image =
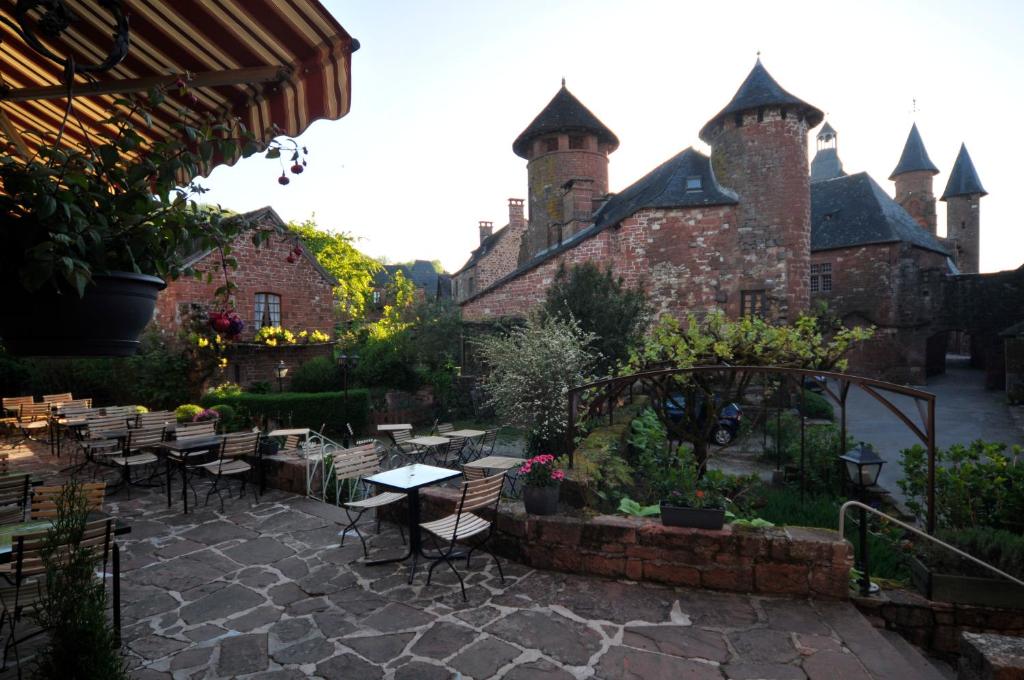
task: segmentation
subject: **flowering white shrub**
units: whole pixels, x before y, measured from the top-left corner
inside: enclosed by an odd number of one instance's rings
[[[483,383],[490,403],[505,422],[526,428],[529,434],[529,445],[532,450],[563,446],[568,418],[568,390],[593,379],[592,372],[600,357],[591,347],[596,336],[581,330],[575,320],[565,321],[555,318],[541,319],[535,316],[530,318],[525,326],[514,330],[504,337],[490,337],[479,340],[480,354],[488,366],[489,372]]]

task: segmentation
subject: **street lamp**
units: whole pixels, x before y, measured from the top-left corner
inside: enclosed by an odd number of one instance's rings
[[[338,356],[338,363],[342,371],[346,422],[347,420],[349,405],[348,396],[349,382],[348,378],[350,369],[354,369],[358,361],[358,355],[350,355],[342,354]],[[349,439],[346,432],[344,443],[347,447],[349,444]]]
[[[275,368],[275,373],[277,377],[279,385],[279,392],[283,392],[283,380],[289,370],[282,359]]]
[[[882,459],[871,445],[862,442],[839,458],[844,462],[848,480],[856,489],[861,503],[866,503],[868,489],[876,485],[882,467],[886,461]],[[860,518],[859,535],[861,550],[859,569],[861,570],[860,591],[863,596],[878,592],[878,586],[870,582],[867,536],[867,512],[864,508],[860,508]]]

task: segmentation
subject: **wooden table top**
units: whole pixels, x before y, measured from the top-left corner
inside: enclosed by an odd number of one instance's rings
[[[407,440],[407,443],[424,446],[438,446],[450,442],[449,437],[439,436],[420,436]]]
[[[470,438],[479,437],[485,435],[486,431],[471,429],[460,429],[444,433],[444,436],[453,437],[459,437]]]
[[[464,467],[468,467],[488,469],[502,469],[506,470],[521,466],[525,461],[524,459],[504,456],[489,456],[473,461],[464,464]]]

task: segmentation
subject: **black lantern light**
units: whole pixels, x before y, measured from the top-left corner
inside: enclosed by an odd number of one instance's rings
[[[866,503],[867,489],[876,485],[882,468],[885,462],[870,444],[862,442],[839,458],[844,461],[848,480],[857,490],[860,502]],[[862,573],[859,581],[860,593],[865,596],[879,591],[879,586],[870,582],[870,573],[867,534],[867,511],[861,506],[859,514],[859,532],[860,552],[857,567]]]
[[[283,381],[289,370],[282,359],[275,368],[275,373],[277,377],[279,385],[279,392],[283,391]]]

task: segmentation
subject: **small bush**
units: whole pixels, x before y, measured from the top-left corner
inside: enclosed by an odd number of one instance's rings
[[[175,409],[175,415],[177,422],[183,423],[188,422],[192,422],[195,417],[203,411],[203,407],[195,404],[182,404]]]
[[[832,403],[825,397],[820,394],[805,389],[803,392],[803,398],[804,402],[803,406],[805,418],[819,419],[834,420],[834,409]]]
[[[342,384],[342,374],[340,368],[327,357],[316,357],[300,365],[292,374],[290,390],[296,392],[304,392],[311,393],[336,391]]]
[[[350,422],[355,430],[365,429],[369,415],[368,391],[361,389],[350,389],[346,403],[345,392],[334,392],[306,393],[292,392],[261,394],[245,393],[222,400],[214,400],[211,394],[203,398],[202,403],[212,405],[223,403],[233,407],[239,415],[253,419],[274,418],[298,428],[306,427],[317,431],[324,425],[329,434],[344,435],[346,422]]]
[[[241,394],[243,390],[238,384],[230,382],[225,382],[207,391],[207,395],[211,395],[218,398],[225,398],[237,396]]]
[[[231,424],[232,426],[237,415],[235,408],[226,404],[219,404],[213,406],[208,409],[216,412],[225,430],[228,430]]]
[[[1015,577],[1024,579],[1024,536],[1007,531],[985,527],[972,527],[963,529],[939,531],[938,537],[965,552]],[[995,577],[992,573],[957,557],[948,551],[926,543],[923,548],[928,563],[933,569],[948,565],[958,573],[989,578]]]

